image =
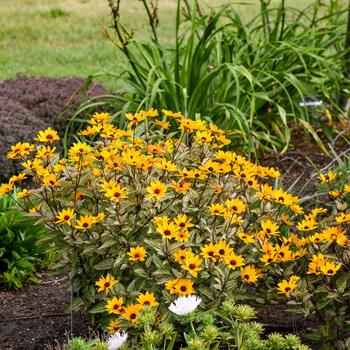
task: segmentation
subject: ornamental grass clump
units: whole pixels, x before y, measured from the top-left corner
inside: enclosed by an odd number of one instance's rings
[[[18,143],[8,152],[8,157],[20,160],[24,171],[0,186],[0,195],[11,192],[15,184],[29,177],[38,185],[35,189],[24,189],[18,194],[23,200],[22,208],[50,228],[47,240],[54,243],[62,258],[60,267],[69,272],[76,298],[72,306],[94,313],[104,313],[110,331],[132,329],[138,325],[139,316],[145,306],[155,309],[157,315],[175,317],[168,308],[177,298],[195,295],[200,299],[199,310],[208,310],[219,306],[224,299],[237,297],[256,303],[285,302],[288,298],[295,304],[304,304],[308,310],[317,312],[319,305],[308,292],[310,286],[321,286],[325,289],[322,298],[330,304],[343,297],[335,275],[347,273],[350,267],[348,255],[347,221],[341,221],[337,212],[318,207],[306,212],[300,204],[300,199],[276,186],[280,174],[277,170],[253,164],[243,156],[224,149],[231,143],[226,133],[215,125],[199,120],[191,120],[179,113],[152,109],[125,116],[129,121],[127,129],[121,129],[112,124],[108,113],[96,113],[80,133],[81,138],[70,147],[67,158],[61,158],[54,150],[59,137],[53,129],[42,130],[37,136],[35,144]],[[168,132],[170,124],[178,131]],[[322,245],[316,238],[322,234]]]

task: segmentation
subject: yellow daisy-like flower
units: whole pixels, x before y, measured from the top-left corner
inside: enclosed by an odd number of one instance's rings
[[[183,296],[190,295],[194,293],[193,283],[191,280],[183,278],[179,278],[181,279],[178,279],[175,286],[176,290],[176,292],[179,296]]]
[[[228,208],[231,213],[239,214],[245,211],[246,210],[246,206],[244,202],[241,200],[237,198],[233,198],[235,199],[230,199],[226,201],[226,204],[227,210]]]
[[[84,216],[80,216],[79,220],[76,221],[76,225],[74,226],[75,228],[83,231],[84,232],[91,228],[96,221],[95,222],[95,217],[91,215],[88,215]]]
[[[278,287],[277,289],[279,294],[285,294],[288,298],[292,292],[297,288],[297,284],[300,279],[300,277],[294,275],[290,277],[289,281],[288,281],[284,279],[282,282],[278,283]]]
[[[107,295],[108,293],[111,289],[117,282],[117,281],[114,277],[109,274],[108,273],[106,277],[101,277],[95,284],[99,287],[98,292],[106,291],[105,292]]]
[[[164,238],[170,239],[176,237],[178,232],[179,232],[179,228],[172,222],[169,223],[165,221],[157,225],[156,230],[160,235]]]
[[[209,243],[211,244],[206,245],[202,247],[201,248],[201,254],[204,258],[209,259],[210,259],[215,262],[218,260],[218,256],[216,254],[216,250],[217,248],[215,244]]]
[[[134,248],[133,247],[129,249],[131,250],[127,253],[129,256],[129,260],[132,261],[144,261],[147,255],[147,253],[144,247],[138,246]]]
[[[22,157],[26,157],[31,152],[35,149],[35,146],[28,143],[22,143],[20,142],[12,146],[11,147],[11,152],[10,150],[7,154],[7,158],[10,159],[17,159]]]
[[[167,186],[163,183],[158,180],[159,181],[154,181],[150,183],[150,187],[149,185],[146,189],[149,194],[148,197],[149,199],[156,198],[158,201],[162,199],[165,195],[167,190]]]
[[[192,253],[188,254],[186,254],[185,261],[185,262],[181,267],[189,272],[193,277],[197,277],[198,273],[199,272],[203,270],[200,266],[202,262],[202,259]]]
[[[31,191],[27,189],[23,189],[23,190],[17,193],[17,198],[20,198],[18,199],[24,198],[32,194],[32,191]]]
[[[138,303],[143,306],[151,306],[151,307],[159,305],[154,295],[154,293],[149,293],[148,291],[145,293],[140,293],[137,299]]]
[[[231,254],[233,251],[232,249],[226,241],[222,240],[218,242],[215,247],[216,247],[216,256],[221,259],[224,260],[226,256]]]
[[[242,267],[241,270],[241,276],[244,282],[247,283],[251,283],[255,284],[259,278],[260,278],[264,275],[261,274],[261,270],[257,268],[256,269],[254,265],[249,265],[245,267]]]
[[[105,191],[105,196],[111,200],[117,203],[122,199],[124,199],[128,197],[128,190],[118,184],[117,184],[111,188]]]
[[[232,253],[228,255],[227,255],[224,260],[227,266],[231,269],[236,269],[236,268],[244,266],[244,260],[242,256]]]
[[[113,298],[107,301],[106,310],[109,314],[115,314],[120,315],[123,310],[123,305],[124,301],[122,297],[118,298],[117,297],[113,297]]]
[[[183,194],[187,194],[191,186],[191,182],[185,180],[177,182],[173,180],[172,182],[172,186],[175,190],[177,192]]]
[[[279,230],[279,226],[278,224],[273,222],[269,219],[265,220],[262,220],[260,224],[261,224],[262,231],[260,231],[260,235],[264,237],[277,236],[278,236],[279,233],[278,228]]]
[[[176,232],[174,238],[179,242],[188,242],[190,235],[189,231],[187,229],[183,229]]]
[[[34,140],[45,143],[51,143],[60,139],[57,132],[51,128],[50,127],[45,130],[40,130],[36,138],[34,138]]]
[[[157,125],[167,130],[168,128],[169,130],[170,124],[170,123],[166,121],[162,121],[158,120],[154,123]]]
[[[8,193],[12,191],[14,186],[12,185],[14,184],[10,184],[5,183],[1,184],[0,185],[0,196],[1,196]]]
[[[117,319],[115,319],[110,321],[107,327],[108,332],[112,334],[121,330],[121,321]]]
[[[320,268],[322,274],[326,275],[331,276],[335,275],[338,270],[339,270],[342,265],[341,263],[337,264],[336,264],[333,262],[329,261],[325,261],[325,262]]]
[[[47,187],[57,187],[61,185],[61,183],[55,174],[50,174],[44,175],[43,180],[44,185]]]
[[[137,319],[141,311],[143,306],[139,304],[131,304],[127,306],[126,306],[120,316],[132,323],[136,323],[137,321]]]
[[[223,216],[225,212],[225,208],[223,204],[219,203],[215,203],[217,204],[213,204],[208,207],[209,209],[210,214],[216,216]]]
[[[186,214],[180,215],[182,214],[178,214],[176,218],[173,220],[176,225],[181,229],[186,229],[190,228],[194,226],[195,225],[191,223],[192,218],[188,218]]]
[[[330,169],[326,175],[325,175],[321,173],[319,176],[320,181],[325,184],[328,183],[332,182],[336,177],[337,174],[331,170]]]
[[[182,249],[177,249],[173,255],[175,259],[175,261],[181,264],[183,264],[185,263],[185,259],[188,252],[188,250]]]
[[[62,223],[66,224],[71,225],[71,221],[75,216],[76,215],[74,209],[73,209],[67,208],[69,209],[65,209],[61,211],[60,211],[56,217],[58,220],[57,219],[56,223]]]

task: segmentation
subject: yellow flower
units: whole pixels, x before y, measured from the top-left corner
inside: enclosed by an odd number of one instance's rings
[[[189,190],[191,186],[191,182],[187,181],[181,181],[177,182],[173,180],[172,182],[172,186],[175,190],[177,192],[182,194],[186,194]]]
[[[20,173],[20,174],[12,176],[9,180],[9,184],[13,184],[17,182],[20,182],[26,179],[27,179],[27,178],[26,174],[22,173]]]
[[[189,231],[186,229],[181,229],[183,230],[179,230],[176,232],[174,237],[176,241],[181,242],[188,242],[190,235]]]
[[[117,332],[121,330],[121,321],[117,319],[113,319],[115,320],[111,320],[108,325],[107,330],[110,332],[108,333],[115,334],[113,333]]]
[[[321,234],[323,239],[329,241],[329,242],[336,241],[338,245],[342,245],[342,246],[346,245],[348,241],[345,231],[341,231],[338,226],[332,226],[322,230]]]
[[[335,217],[335,220],[338,225],[339,224],[343,223],[348,222],[350,221],[350,213],[342,213]]]
[[[70,225],[71,225],[71,221],[75,216],[76,215],[74,209],[73,209],[67,208],[69,209],[65,209],[61,211],[60,211],[56,217],[58,220],[57,219],[56,223],[64,223]]]
[[[146,189],[148,192],[149,193],[148,198],[153,199],[151,198],[156,198],[156,200],[161,200],[165,195],[167,190],[167,186],[163,183],[158,180],[159,181],[154,181],[150,183],[150,187],[149,185]]]
[[[26,161],[21,163],[24,168],[30,171],[35,170],[39,169],[37,168],[42,168],[42,161],[39,159],[36,158],[32,160],[28,160]]]
[[[161,234],[162,237],[165,238],[169,239],[174,238],[177,234],[179,230],[179,228],[172,222],[169,223],[165,221],[164,221],[157,224],[156,231]]]
[[[143,306],[145,305],[148,306],[152,306],[150,307],[156,306],[159,304],[155,298],[154,293],[149,293],[148,290],[145,294],[141,293],[139,295],[137,299],[138,303]]]
[[[259,232],[260,236],[264,239],[266,237],[274,236],[278,236],[279,232],[278,230],[279,228],[278,224],[277,224],[273,222],[269,219],[265,220],[262,220],[260,224],[261,224],[262,231]]]
[[[139,123],[146,119],[147,115],[143,112],[145,111],[140,111],[139,113],[135,113],[133,116],[131,113],[127,113],[125,116],[129,121],[128,126],[126,127],[131,128],[137,126]]]
[[[246,210],[246,206],[244,202],[241,200],[237,198],[233,199],[230,199],[226,201],[226,206],[229,210],[230,212],[234,213],[239,214],[245,211]]]
[[[313,274],[320,275],[321,273],[321,266],[324,266],[326,262],[326,259],[323,254],[320,253],[316,255],[313,255],[310,262],[309,262],[307,274]]]
[[[185,262],[181,267],[189,272],[193,277],[197,277],[198,273],[199,272],[204,269],[198,267],[201,265],[202,261],[200,258],[192,253],[187,253],[185,258]]]
[[[144,247],[138,246],[134,248],[132,246],[127,254],[129,255],[129,260],[132,261],[144,261],[147,255],[147,253]]]
[[[120,185],[121,184],[115,184],[113,187],[105,190],[105,196],[111,200],[112,201],[117,203],[122,199],[124,199],[128,197],[128,190]]]
[[[92,151],[92,147],[87,144],[82,142],[77,142],[79,143],[73,143],[73,144],[72,148],[71,146],[68,152],[70,158],[76,161],[80,158],[84,157],[84,156]]]
[[[253,235],[245,233],[241,231],[239,231],[238,230],[237,235],[243,242],[247,244],[254,243],[255,241],[255,237]]]
[[[210,143],[213,139],[213,138],[209,132],[205,131],[202,132],[198,131],[195,136],[195,140],[200,144],[206,143]]]
[[[220,203],[215,203],[217,204],[213,204],[208,207],[209,209],[210,214],[216,216],[223,216],[225,209],[224,205]]]
[[[182,113],[180,112],[174,112],[167,110],[163,109],[162,112],[165,116],[170,117],[175,119],[183,117]]]
[[[217,248],[215,244],[209,243],[211,244],[206,245],[202,247],[201,248],[201,255],[205,258],[210,259],[215,262],[218,260],[218,256],[216,254],[216,250]]]
[[[32,194],[32,191],[31,191],[27,189],[24,189],[18,193],[17,194],[17,198],[22,199],[20,198],[24,198]]]
[[[350,193],[350,184],[345,184],[344,187],[344,192],[349,193]]]
[[[142,305],[138,304],[131,304],[127,306],[126,306],[120,316],[132,323],[136,323],[137,321],[137,319],[142,309]]]
[[[336,177],[336,173],[331,170],[330,169],[326,175],[322,174],[319,175],[319,180],[320,178],[321,182],[325,184],[325,183],[329,183],[333,181]]]
[[[183,278],[179,278],[176,283],[175,288],[176,288],[176,292],[179,296],[183,296],[190,295],[194,293],[193,283],[191,280]]]
[[[316,229],[317,227],[317,223],[313,217],[308,218],[310,219],[304,219],[297,224],[297,229],[300,231],[311,231]]]
[[[335,198],[337,198],[341,196],[342,194],[341,192],[332,190],[330,191],[328,191],[328,195],[329,193],[330,197]]]
[[[183,264],[185,263],[186,253],[187,255],[188,250],[182,249],[177,249],[173,255],[175,259],[178,263]]]
[[[244,266],[244,260],[242,256],[232,253],[225,256],[225,260],[224,260],[227,266],[231,269],[235,269],[239,267]]]
[[[222,240],[215,245],[216,251],[216,253],[215,253],[217,257],[223,260],[225,259],[225,257],[233,253],[233,251],[232,249],[226,241]]]
[[[187,215],[185,214],[178,214],[176,218],[173,220],[176,225],[181,229],[188,229],[194,226],[191,222],[192,219],[187,217]]]
[[[337,264],[333,263],[335,262],[326,261],[325,262],[320,268],[322,274],[331,276],[337,274],[335,273],[339,270],[342,265],[341,263]]]
[[[122,306],[124,302],[123,298],[121,297],[122,298],[113,297],[112,299],[107,301],[106,310],[109,314],[115,314],[120,315],[122,311]]]
[[[45,146],[40,146],[37,150],[36,158],[39,159],[49,158],[53,156],[55,151],[56,151],[56,147],[52,147],[52,149],[50,146],[44,147]]]
[[[100,278],[95,284],[99,287],[98,292],[106,291],[105,292],[107,295],[108,293],[111,289],[117,282],[117,281],[114,277],[109,274],[108,273],[106,277],[100,277]]]
[[[261,273],[261,270],[257,268],[256,269],[254,265],[249,265],[245,267],[242,267],[241,270],[241,276],[244,282],[247,283],[253,283],[255,284],[257,280],[263,276]]]
[[[282,280],[282,282],[278,283],[278,293],[281,294],[285,294],[288,298],[292,292],[297,288],[297,284],[300,279],[300,277],[294,275],[290,277],[289,281],[285,280],[287,279]]]
[[[25,157],[31,153],[35,148],[35,146],[31,144],[27,143],[22,143],[20,142],[12,146],[11,147],[11,152],[10,150],[7,154],[7,158],[10,159],[17,159],[23,157]]]
[[[154,123],[157,125],[165,129],[169,129],[170,125],[170,123],[166,121],[160,121],[158,120]]]
[[[83,232],[85,232],[92,227],[95,222],[95,218],[91,215],[88,215],[84,216],[80,216],[79,220],[76,221],[76,225],[74,226],[76,229],[83,230]]]
[[[47,143],[45,142],[51,143],[60,139],[56,131],[49,127],[45,130],[40,130],[36,138],[33,139],[40,142]]]
[[[43,180],[44,185],[47,187],[57,187],[61,185],[60,181],[58,180],[56,175],[48,173],[47,175],[44,175]]]
[[[13,190],[13,184],[12,184],[2,183],[4,184],[0,184],[0,196],[1,196],[10,192]]]

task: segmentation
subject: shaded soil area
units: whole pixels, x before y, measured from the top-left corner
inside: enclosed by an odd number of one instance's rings
[[[283,186],[286,190],[291,187],[291,192],[297,195],[309,195],[313,193],[315,189],[315,183],[319,174],[319,169],[323,172],[328,171],[333,166],[337,165],[336,159],[333,156],[333,152],[339,156],[350,155],[350,144],[344,141],[343,135],[338,135],[335,139],[332,144],[325,138],[323,134],[318,134],[331,156],[325,154],[317,144],[314,139],[307,135],[301,130],[293,130],[292,138],[293,142],[290,148],[283,154],[276,152],[272,152],[263,156],[259,160],[261,165],[278,168],[282,175]]]
[[[59,343],[64,343],[71,331],[72,326],[74,336],[85,335],[89,335],[89,316],[78,313],[74,313],[72,318],[68,310],[70,302],[70,289],[68,284],[65,279],[45,276],[42,279],[43,283],[39,285],[27,285],[22,291],[0,291],[0,349],[7,350],[36,350],[47,349],[47,345],[53,345]]]

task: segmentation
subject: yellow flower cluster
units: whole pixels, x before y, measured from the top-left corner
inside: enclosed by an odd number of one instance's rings
[[[119,316],[110,323],[109,331],[118,330],[125,321],[135,323],[144,305],[156,306],[161,299],[168,302],[175,296],[184,296],[198,293],[208,303],[233,294],[233,282],[240,278],[239,288],[249,285],[260,284],[259,294],[273,290],[288,297],[295,297],[299,281],[313,275],[334,275],[341,267],[338,256],[328,253],[328,248],[342,249],[348,245],[347,230],[350,214],[345,211],[333,214],[326,220],[324,207],[308,211],[300,205],[300,198],[274,185],[281,174],[275,169],[254,164],[242,155],[225,149],[230,143],[228,133],[202,120],[190,120],[178,112],[150,110],[126,115],[128,128],[124,130],[113,124],[109,113],[96,113],[79,135],[86,139],[74,143],[68,150],[66,158],[60,158],[52,144],[60,138],[51,128],[37,133],[36,144],[18,143],[11,148],[8,158],[21,160],[23,171],[0,186],[0,195],[12,192],[15,185],[31,177],[39,185],[34,189],[24,189],[17,194],[26,210],[46,222],[71,253],[66,256],[80,256],[73,261],[77,264],[82,261],[95,275],[94,284],[98,277],[96,270],[106,270],[106,274],[96,282],[99,292],[114,293],[106,302],[106,312]],[[329,186],[336,177],[334,172],[319,177],[323,185]],[[350,193],[350,184],[341,189],[345,193]],[[129,297],[134,298],[132,304],[124,304]]]

